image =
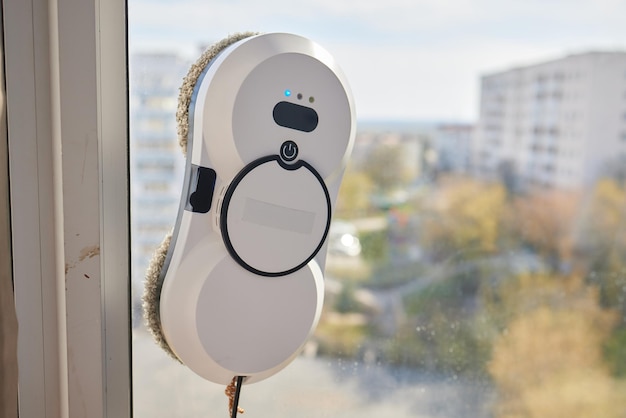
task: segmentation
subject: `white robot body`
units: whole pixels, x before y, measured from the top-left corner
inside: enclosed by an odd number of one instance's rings
[[[216,383],[227,384],[235,376],[246,376],[246,384],[269,377],[290,363],[300,351],[316,327],[322,308],[324,289],[323,280],[328,230],[342,175],[354,141],[355,119],[353,102],[346,80],[330,55],[311,40],[289,34],[268,34],[250,37],[231,45],[214,58],[197,84],[190,111],[190,130],[184,192],[166,262],[161,273],[162,286],[159,309],[162,332],[169,346],[179,359],[199,375]]]

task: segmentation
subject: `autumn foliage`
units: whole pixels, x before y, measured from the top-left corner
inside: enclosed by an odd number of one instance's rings
[[[503,418],[514,417],[566,417],[570,418],[603,417],[623,417],[626,413],[626,402],[603,359],[602,346],[616,322],[616,313],[600,308],[597,289],[587,286],[577,277],[558,278],[545,276],[523,276],[501,291],[508,293],[502,297],[513,306],[512,317],[508,325],[494,342],[492,358],[488,367],[498,389],[499,396],[495,408],[496,416]]]

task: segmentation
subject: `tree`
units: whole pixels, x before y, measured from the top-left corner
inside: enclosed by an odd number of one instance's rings
[[[421,241],[423,247],[429,250],[434,257],[438,259],[452,257],[472,258],[478,255],[491,254],[495,253],[498,247],[504,210],[506,202],[506,194],[502,185],[485,183],[469,179],[452,179],[443,182],[437,194],[423,204]]]
[[[409,173],[405,164],[405,151],[401,143],[383,143],[376,147],[367,157],[363,165],[363,170],[369,177],[372,181],[378,193],[386,194],[407,185],[410,180]]]
[[[589,279],[600,287],[600,295],[603,305],[609,307],[618,307],[626,317],[626,279],[624,275],[624,262],[626,258],[626,191],[615,180],[605,179],[598,182],[585,206],[585,212],[582,217],[577,234],[577,242],[576,247],[579,261],[588,272]]]
[[[602,306],[619,310],[621,320],[619,325],[614,331],[606,346],[605,353],[614,373],[618,375],[626,375],[626,278],[624,265],[626,258],[626,190],[616,179],[603,179],[597,183],[585,205],[585,211],[579,224],[576,249],[578,262],[580,269],[585,271],[589,282],[598,286]]]
[[[624,413],[626,405],[602,358],[602,348],[615,322],[614,312],[607,311],[599,305],[597,289],[585,285],[582,279],[575,277],[524,276],[505,287],[502,304],[509,303],[510,322],[494,343],[492,356],[488,369],[497,387],[499,396],[495,406],[496,416],[501,417],[600,417],[621,417]]]
[[[513,234],[523,243],[529,246],[547,262],[554,272],[558,271],[572,256],[575,221],[579,211],[580,193],[560,191],[538,191],[526,196],[520,196],[515,199],[508,221]]]
[[[350,218],[359,217],[371,210],[370,197],[374,186],[372,180],[367,174],[362,171],[356,171],[352,165],[349,165],[342,181],[337,201],[336,212],[338,217]]]

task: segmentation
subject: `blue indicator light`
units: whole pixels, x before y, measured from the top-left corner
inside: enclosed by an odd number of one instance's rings
[[[291,96],[291,90],[288,89],[284,91],[285,96],[287,97]]]

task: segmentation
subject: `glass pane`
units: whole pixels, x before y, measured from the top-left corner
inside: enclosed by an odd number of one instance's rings
[[[176,142],[175,112],[178,89],[188,68],[205,47],[236,31],[291,32],[309,37],[329,50],[345,71],[357,102],[358,130],[354,151],[343,182],[330,233],[323,316],[314,336],[292,364],[268,380],[244,386],[240,402],[250,416],[353,417],[623,417],[626,413],[626,27],[622,22],[626,5],[616,2],[562,2],[548,3],[473,0],[456,4],[441,2],[282,2],[129,0],[131,67],[131,125],[134,322],[133,338],[135,417],[228,415],[224,387],[205,381],[167,356],[152,340],[142,323],[140,304],[142,282],[149,259],[175,221],[185,161]]]

